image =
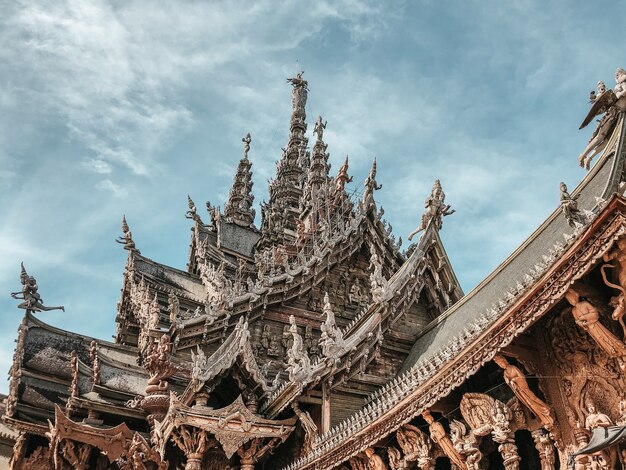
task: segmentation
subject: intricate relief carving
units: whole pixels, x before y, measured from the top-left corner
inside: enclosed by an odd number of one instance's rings
[[[407,470],[409,464],[406,459],[402,458],[402,454],[400,450],[392,446],[387,447],[387,453],[391,469],[392,470]]]
[[[432,447],[432,443],[428,435],[423,432],[418,428],[410,424],[406,424],[397,430],[396,437],[398,442],[405,456],[406,463],[416,462],[421,469],[430,470],[434,468],[435,462],[431,452]]]
[[[604,255],[603,259],[606,263],[601,268],[601,273],[605,284],[610,287],[619,291],[618,295],[611,298],[610,304],[614,309],[612,316],[613,319],[619,322],[622,328],[624,340],[626,340],[626,326],[623,318],[626,313],[626,238],[620,238],[617,243],[617,247],[610,252]],[[618,285],[613,283],[607,279],[606,268],[614,268],[615,277],[618,281]],[[611,261],[615,261],[617,264],[611,264]]]
[[[482,454],[479,449],[479,442],[473,431],[467,429],[465,424],[456,420],[452,420],[450,424],[450,436],[455,448],[464,459],[468,470],[479,470],[480,466],[479,463],[482,457]]]
[[[626,390],[626,384],[620,369],[617,358],[612,358],[596,341],[590,341],[584,330],[576,326],[573,317],[568,310],[564,310],[554,317],[551,321],[548,329],[557,369],[563,379],[561,383],[564,396],[566,400],[565,410],[571,427],[575,428],[578,423],[585,423],[587,413],[585,405],[586,401],[591,400],[600,405],[605,411],[619,410],[620,398]],[[617,414],[613,414],[614,419],[620,418]]]

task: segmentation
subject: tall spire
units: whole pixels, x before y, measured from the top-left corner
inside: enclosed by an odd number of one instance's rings
[[[248,155],[252,139],[249,132],[242,140],[244,144],[244,157],[240,160],[229,195],[228,200],[224,208],[224,216],[235,223],[242,226],[252,226],[256,214],[252,206],[254,199],[252,192],[253,185],[251,168],[253,164],[248,160]]]
[[[268,204],[264,206],[262,227],[263,235],[261,246],[267,246],[274,243],[291,242],[295,241],[296,227],[296,220],[299,215],[299,206],[302,193],[302,187],[308,154],[306,150],[308,140],[305,136],[307,127],[305,107],[308,94],[308,82],[302,78],[302,71],[292,78],[286,80],[292,85],[292,113],[290,123],[290,133],[287,148],[283,150],[283,155],[277,165],[277,171],[275,179],[270,183],[269,191],[270,199]]]
[[[303,191],[301,206],[306,213],[313,208],[318,207],[322,208],[324,205],[328,187],[330,165],[328,163],[329,154],[326,153],[327,145],[323,140],[323,133],[327,123],[319,116],[314,128],[314,132],[317,136],[316,142],[314,146],[309,168],[306,175]]]

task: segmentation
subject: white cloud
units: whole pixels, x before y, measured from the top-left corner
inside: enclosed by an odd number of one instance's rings
[[[106,179],[96,184],[96,188],[100,190],[106,191],[110,191],[113,195],[115,197],[119,198],[123,198],[127,196],[128,192],[123,188],[119,185],[108,179]]]
[[[112,172],[112,168],[110,164],[103,160],[96,159],[94,158],[83,160],[82,165],[83,167],[93,172],[100,174],[109,174]]]

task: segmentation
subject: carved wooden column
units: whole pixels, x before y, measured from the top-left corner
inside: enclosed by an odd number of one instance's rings
[[[206,451],[213,440],[208,437],[206,431],[201,429],[187,427],[183,425],[171,434],[172,439],[179,448],[184,452],[187,459],[185,470],[202,470],[202,460]]]
[[[541,470],[554,470],[555,466],[555,454],[554,447],[549,435],[542,428],[531,432],[531,434],[534,440],[536,449],[539,453],[541,461]]]
[[[256,463],[266,455],[272,452],[276,446],[280,443],[281,439],[279,438],[274,438],[265,444],[263,444],[264,438],[255,438],[245,445],[236,451],[240,458],[240,470],[254,470]]]
[[[506,470],[518,470],[520,458],[517,451],[517,447],[515,443],[514,434],[510,427],[511,416],[509,411],[505,404],[495,399],[495,405],[494,428],[492,432],[493,440],[499,444],[498,449],[502,456]]]

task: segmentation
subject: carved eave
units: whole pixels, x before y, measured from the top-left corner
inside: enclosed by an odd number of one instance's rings
[[[261,398],[267,395],[270,391],[263,373],[257,363],[250,343],[249,332],[246,327],[236,327],[213,354],[206,359],[205,363],[207,367],[199,370],[197,376],[193,376],[180,398],[181,402],[186,405],[190,405],[196,394],[206,385],[221,377],[231,368],[237,367],[250,384],[250,391],[256,391]]]
[[[350,419],[348,432],[337,426],[316,441],[314,451],[288,467],[289,470],[331,468],[350,458],[408,422],[451,392],[537,321],[562,299],[572,283],[588,274],[611,248],[615,240],[626,235],[626,199],[615,193],[621,187],[626,149],[623,145],[623,115],[615,132],[597,164],[573,193],[582,205],[599,212],[588,226],[575,232],[567,231],[558,246],[545,253],[534,253],[538,257],[543,256],[543,266],[536,265],[528,282],[514,294],[510,292],[495,306],[485,311],[474,311],[474,319],[461,314],[467,311],[466,303],[498,275],[522,253],[528,250],[539,238],[555,236],[553,223],[562,228],[568,225],[556,219],[563,216],[558,209],[499,268],[473,291],[433,323],[416,345],[423,343],[428,346],[419,349],[421,360],[406,368],[404,372],[382,389],[378,395],[384,399],[376,399]],[[466,325],[464,330],[455,332],[453,317]],[[610,196],[608,205],[603,201]]]
[[[232,404],[220,409],[214,409],[198,406],[190,407],[183,404],[175,395],[171,394],[170,405],[167,413],[162,422],[158,424],[156,432],[159,437],[158,450],[163,457],[166,443],[176,427],[183,425],[204,429],[214,435],[223,448],[229,459],[242,445],[251,440],[257,438],[277,439],[284,442],[294,429],[297,417],[281,420],[272,420],[263,418],[251,412],[246,406],[240,395]]]
[[[110,461],[113,461],[125,454],[134,434],[124,423],[111,428],[97,427],[75,422],[69,419],[57,405],[55,408],[55,423],[50,425],[51,434],[57,443],[64,439],[66,439],[87,444],[99,449],[106,454]]]

